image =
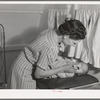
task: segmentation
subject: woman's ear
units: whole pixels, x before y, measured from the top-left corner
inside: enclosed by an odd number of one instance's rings
[[[64,39],[68,38],[68,36],[64,35],[63,37]]]
[[[69,35],[64,35],[63,38],[64,39],[68,41],[70,40]]]

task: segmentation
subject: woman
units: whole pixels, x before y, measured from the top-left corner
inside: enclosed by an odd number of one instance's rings
[[[63,71],[74,72],[74,70],[71,63],[63,66],[61,67],[55,68],[53,65],[53,63],[55,63],[59,52],[60,50],[60,43],[63,43],[65,47],[68,46],[76,46],[77,44],[78,43],[85,38],[86,34],[86,30],[82,23],[78,20],[65,20],[65,22],[59,26],[57,30],[51,30],[49,29],[44,31],[31,43],[26,47],[24,49],[19,55],[15,61],[13,65],[12,75],[11,80],[11,88],[22,89],[31,89],[36,88],[36,85],[34,79],[36,79],[38,87],[39,87],[40,81],[38,85],[38,80],[40,79],[44,79],[53,78],[57,77],[56,74],[61,72]],[[41,84],[40,87],[41,89]]]

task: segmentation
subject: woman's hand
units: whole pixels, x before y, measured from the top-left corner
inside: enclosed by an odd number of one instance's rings
[[[63,66],[64,68],[64,72],[73,72],[71,73],[75,72],[75,69],[73,67],[73,63],[71,62],[67,63],[65,63],[67,64]]]

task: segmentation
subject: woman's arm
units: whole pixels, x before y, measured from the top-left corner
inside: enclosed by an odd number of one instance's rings
[[[35,73],[35,77],[38,78],[46,78],[46,77],[54,75],[63,71],[74,72],[73,68],[72,70],[70,66],[68,66],[64,65],[64,66],[52,69],[44,70],[37,66]]]
[[[66,65],[66,60],[60,56],[58,56],[56,61],[51,65],[51,68],[56,68]]]

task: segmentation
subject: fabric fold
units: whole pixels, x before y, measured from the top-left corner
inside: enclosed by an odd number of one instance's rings
[[[84,9],[86,10],[77,10],[75,14],[75,19],[79,20],[83,23],[86,28],[87,33],[86,38],[82,41],[75,47],[70,47],[69,51],[68,52],[68,56],[70,57],[74,57],[80,59],[84,62],[92,64],[95,67],[100,68],[100,55],[99,57],[100,53],[100,42],[99,44],[100,36],[100,27],[99,29],[100,23],[100,11],[98,10],[88,10]],[[49,13],[48,24],[48,28],[52,29],[50,28],[54,29],[55,25],[56,27],[56,28],[62,23],[63,23],[65,19],[68,15],[67,9],[50,9]]]

